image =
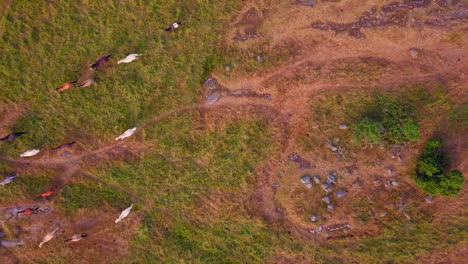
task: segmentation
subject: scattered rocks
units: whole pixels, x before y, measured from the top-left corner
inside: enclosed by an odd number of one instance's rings
[[[327,193],[332,191],[332,187],[331,184],[327,183],[323,183],[325,184],[322,184],[322,187],[325,192],[327,192]]]
[[[210,104],[212,104],[218,101],[221,97],[221,92],[217,91],[212,91],[214,92],[209,92],[207,96],[206,95],[205,103]]]
[[[388,187],[392,186],[391,181],[392,180],[387,180],[384,185],[384,187],[388,188]]]
[[[380,178],[381,177],[376,177],[373,182],[374,185],[377,186],[381,185],[382,181]]]
[[[310,220],[313,222],[315,222],[319,220],[319,216],[314,214],[312,216],[311,214]]]
[[[288,155],[288,159],[299,164],[299,168],[302,170],[308,169],[312,168],[311,163],[308,161],[302,158],[298,153],[294,152],[293,152]]]
[[[330,225],[324,228],[325,231],[328,232],[335,232],[341,230],[348,230],[350,229],[350,225],[349,223],[346,223],[342,224],[336,224]]]
[[[328,204],[327,209],[330,211],[334,211],[335,210],[335,206],[332,204]]]
[[[265,61],[266,57],[266,55],[264,54],[260,54],[255,57],[255,58],[257,62],[262,63]]]
[[[314,7],[316,4],[316,0],[296,0],[296,5],[307,6]]]
[[[233,65],[228,64],[224,66],[224,70],[227,71],[231,71],[233,67],[231,66]]]
[[[410,50],[409,48],[409,53],[411,57],[415,58],[419,56],[420,52],[420,50],[415,48],[411,48]]]
[[[344,124],[340,124],[339,126],[339,130],[340,129],[344,130],[348,128],[348,126],[347,125],[343,123]]]
[[[311,228],[305,228],[306,230],[314,235],[318,235],[322,233],[323,229],[323,226],[321,225],[320,224],[319,228],[315,229]]]
[[[305,175],[300,179],[303,184],[309,189],[310,189],[314,186],[312,184],[312,180],[311,176],[307,175]]]
[[[336,152],[339,150],[339,147],[331,140],[328,141],[328,146],[330,147],[331,151]]]
[[[388,212],[387,214],[387,211],[383,211],[382,213],[381,211],[380,217],[384,217],[387,216]]]
[[[322,198],[322,201],[326,203],[327,204],[329,204],[331,201],[330,197],[327,195],[326,196]]]
[[[332,30],[337,33],[341,33],[346,32],[351,36],[357,38],[363,38],[364,36],[360,29],[363,28],[379,27],[391,25],[404,26],[407,24],[408,18],[408,12],[403,10],[391,10],[390,11],[391,7],[387,8],[389,11],[379,12],[375,7],[368,11],[364,12],[356,21],[348,23],[324,22],[320,22],[320,21],[312,23],[312,28],[318,29],[323,31]]]
[[[256,8],[251,8],[244,14],[242,18],[236,25],[237,26],[243,26],[243,33],[240,32],[242,31],[238,31],[236,35],[236,36],[232,39],[236,41],[243,42],[252,39],[257,39],[262,37],[262,35],[257,32],[257,29],[262,22],[262,19],[259,13]]]
[[[327,183],[332,184],[336,184],[337,178],[337,173],[334,171],[330,172],[329,172],[327,176]]]
[[[363,183],[362,182],[358,177],[355,182],[352,184],[352,188],[354,189],[358,189],[362,188]]]
[[[254,97],[264,99],[272,100],[272,95],[268,93],[258,93],[254,91],[247,89],[241,89],[237,90],[234,90],[229,92],[228,94],[229,96],[238,97]]]
[[[313,176],[313,179],[316,184],[320,184],[321,180],[319,176]]]
[[[433,196],[430,195],[426,197],[425,201],[428,203],[432,203],[433,201]]]
[[[397,9],[404,9],[402,8],[408,9],[428,7],[431,4],[432,0],[406,0],[402,2],[393,2],[382,7],[383,12],[391,12]]]
[[[387,180],[384,186],[387,187],[397,187],[399,184],[397,180]]]
[[[461,2],[461,0],[436,0],[437,4],[440,6],[445,8],[450,7],[457,4]]]
[[[347,192],[343,190],[340,190],[336,191],[336,196],[340,198],[345,196],[347,193]]]
[[[229,90],[220,84],[219,83],[216,78],[208,78],[204,83],[204,87],[207,91],[207,94],[205,98],[205,103],[210,104],[212,104],[218,101],[224,93],[228,92]]]
[[[391,176],[393,171],[392,168],[388,168],[387,170],[387,174],[390,176]]]

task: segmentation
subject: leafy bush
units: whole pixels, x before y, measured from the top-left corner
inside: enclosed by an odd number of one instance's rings
[[[442,141],[439,139],[430,139],[427,144],[424,151],[420,159],[417,163],[417,168],[416,170],[417,174],[415,180],[418,185],[428,193],[432,195],[441,194],[445,196],[456,196],[460,191],[464,183],[464,178],[463,173],[457,170],[453,170],[447,173],[443,174],[444,167],[447,165],[447,157],[439,150],[442,146]]]
[[[355,138],[359,140],[363,140],[367,143],[380,143],[382,139],[383,135],[383,132],[381,123],[372,120],[367,118],[364,118],[360,123],[356,125],[355,130]]]
[[[373,104],[370,105],[369,109],[373,109],[368,113],[364,114],[362,120],[355,128],[355,137],[368,143],[379,143],[382,139],[391,144],[400,144],[409,141],[416,141],[420,139],[419,125],[415,122],[410,114],[412,109],[411,103],[399,98],[388,96],[377,96]]]
[[[408,120],[404,125],[403,123],[402,129],[401,127],[404,136],[410,141],[417,141],[421,139],[421,138],[419,130],[419,125],[415,123],[411,120]]]

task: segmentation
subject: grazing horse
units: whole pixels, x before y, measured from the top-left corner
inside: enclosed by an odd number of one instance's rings
[[[69,149],[75,145],[75,141],[71,141],[73,142],[66,143],[61,145],[51,149],[54,150],[59,150],[64,149],[62,150]]]
[[[39,197],[48,197],[56,193],[57,193],[57,189],[53,187],[47,190],[42,193],[40,193],[34,196]]]
[[[131,204],[131,206],[122,211],[120,215],[115,221],[115,223],[119,223],[119,222],[130,214],[132,207],[133,209],[133,204]]]
[[[90,68],[90,70],[94,70],[94,69],[96,70],[101,66],[108,61],[109,61],[109,60],[112,55],[111,53],[110,55],[104,56],[99,59],[93,64],[92,65]]]
[[[37,154],[42,150],[39,149],[33,149],[29,150],[21,154],[20,153],[20,157],[29,157],[33,156]]]
[[[24,134],[27,134],[27,132],[13,132],[2,138],[0,138],[0,141],[11,141]]]
[[[176,22],[172,23],[170,27],[166,28],[165,31],[172,32],[178,29],[179,27],[182,23],[180,22]]]
[[[41,248],[43,244],[47,243],[49,241],[54,238],[54,237],[56,233],[59,229],[59,227],[56,227],[54,230],[47,234],[46,235],[43,239],[39,245],[39,248]]]
[[[89,78],[79,85],[79,87],[86,87],[90,86],[96,82],[96,79],[92,78]]]
[[[71,237],[71,238],[64,240],[64,242],[70,242],[68,241],[75,242],[76,242],[82,239],[83,238],[87,237],[89,235],[82,233],[84,234],[76,234]]]
[[[77,83],[77,81],[73,81],[71,82],[67,82],[62,85],[62,87],[56,89],[56,92],[61,92],[71,88]]]
[[[141,55],[142,54],[129,54],[128,56],[123,59],[120,60],[119,59],[118,64],[125,63],[129,63],[137,59],[137,57]]]

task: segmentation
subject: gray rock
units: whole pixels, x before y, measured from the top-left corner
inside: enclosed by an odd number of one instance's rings
[[[426,197],[425,201],[428,203],[432,203],[433,201],[433,196],[430,195]]]
[[[397,180],[392,180],[391,183],[391,185],[395,187],[399,185],[399,184]]]
[[[387,169],[387,173],[390,177],[392,174],[393,170],[390,168]]]
[[[314,176],[313,179],[316,184],[320,184],[321,180],[319,176]]]
[[[330,147],[333,152],[339,151],[338,150],[339,148],[337,146],[331,145]]]
[[[306,6],[314,7],[316,3],[316,0],[296,0],[296,3],[297,5]]]
[[[217,91],[215,91],[208,93],[208,95],[206,97],[205,102],[208,104],[212,104],[218,101],[221,96],[221,92]]]
[[[322,184],[322,189],[323,187],[324,191],[329,192],[331,192],[332,188],[332,187],[329,183],[326,183]]]
[[[311,215],[310,219],[313,223],[314,222],[318,221],[319,217],[318,215],[312,214],[314,215]]]
[[[65,151],[61,153],[60,156],[66,157],[71,155],[71,152],[69,151]]]
[[[260,54],[255,57],[257,61],[258,62],[262,63],[264,62],[266,58],[265,54]]]
[[[411,48],[409,51],[411,57],[415,58],[419,56],[420,52],[420,50],[415,48]]]
[[[387,216],[388,212],[387,214],[387,211],[383,211],[382,213],[381,211],[380,217],[384,217]]]
[[[227,71],[231,71],[232,69],[232,65],[228,64],[224,66],[224,69]]]
[[[336,192],[336,196],[340,198],[346,195],[347,192],[343,190],[339,190],[337,191]]]
[[[329,196],[328,195],[322,198],[323,203],[324,202],[328,204],[332,201],[331,200]]]
[[[347,125],[343,123],[344,124],[340,124],[339,127],[340,129],[344,130],[348,128],[348,126]]]
[[[304,184],[306,188],[310,189],[314,186],[310,183],[305,183],[307,184]]]
[[[216,78],[208,78],[204,83],[204,85],[205,89],[210,90],[214,90],[218,89],[219,85],[219,84]]]
[[[335,206],[332,204],[328,204],[327,209],[331,211],[335,210]]]
[[[327,182],[332,184],[336,184],[337,177],[336,176],[336,172],[330,172],[327,176]]]
[[[392,186],[392,181],[390,180],[386,180],[385,184],[383,185],[387,188]]]
[[[361,180],[359,178],[352,184],[352,188],[355,189],[359,189],[361,188],[363,184]]]
[[[376,177],[373,182],[375,186],[379,186],[382,182],[380,178],[378,177]]]
[[[301,177],[300,181],[305,184],[309,184],[312,183],[312,179],[310,175],[303,175],[305,176]]]

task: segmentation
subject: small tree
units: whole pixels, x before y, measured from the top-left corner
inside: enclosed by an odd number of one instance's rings
[[[464,176],[462,172],[458,170],[452,170],[441,177],[440,185],[442,189],[440,193],[443,195],[448,196],[456,196],[461,190],[461,188],[464,184],[464,180],[465,182]]]
[[[465,181],[462,172],[457,170],[453,170],[447,173],[443,174],[444,167],[447,165],[447,159],[440,149],[442,146],[442,141],[439,139],[430,139],[427,144],[420,159],[417,163],[416,176],[415,180],[417,184],[429,194],[433,195],[437,194],[441,194],[445,196],[456,196],[460,191]]]

